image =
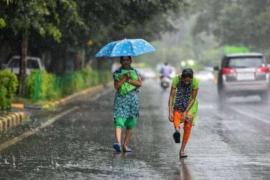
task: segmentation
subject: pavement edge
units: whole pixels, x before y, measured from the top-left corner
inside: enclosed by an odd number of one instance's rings
[[[13,127],[15,127],[20,124],[27,119],[27,114],[23,110],[24,109],[26,108],[24,104],[19,104],[13,103],[12,106],[14,108],[19,109],[23,111],[15,112],[11,112],[4,115],[0,115],[0,133],[2,133]],[[41,106],[41,109],[51,109],[56,107],[60,105],[64,105],[70,102],[74,99],[80,97],[81,95],[92,94],[100,92],[108,87],[112,85],[112,82],[109,83],[92,87],[89,88],[78,92],[71,95],[63,98],[57,101],[50,102],[45,104]]]
[[[20,124],[24,121],[26,120],[27,116],[25,112],[10,112],[10,113],[0,116],[0,131],[1,133],[13,127],[15,127]]]

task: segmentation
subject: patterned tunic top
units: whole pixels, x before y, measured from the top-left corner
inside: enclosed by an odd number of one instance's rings
[[[125,118],[135,118],[139,116],[139,104],[138,89],[134,86],[126,82],[119,87],[118,92],[117,90],[115,94],[114,105],[113,114],[114,118],[120,118],[118,117]],[[138,80],[138,74],[136,70],[132,68],[128,69],[128,70],[120,68],[113,73],[113,77],[114,81],[118,81],[125,74],[129,72],[131,76],[131,80]]]
[[[179,81],[178,86],[177,84],[177,88],[175,100],[174,109],[183,112],[187,109],[189,102],[191,96],[192,90],[191,84],[187,85],[184,84],[183,81]]]

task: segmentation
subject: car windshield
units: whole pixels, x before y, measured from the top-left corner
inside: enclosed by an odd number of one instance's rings
[[[19,68],[20,64],[20,62],[18,58],[14,58],[13,60],[12,58],[11,64],[10,62],[9,67],[15,68]]]
[[[262,58],[257,58],[259,57],[254,58],[246,57],[244,58],[232,58],[229,60],[228,67],[239,68],[258,67],[260,67],[262,63]]]
[[[39,65],[37,61],[32,59],[28,59],[27,62],[27,68],[32,69],[38,69],[39,67]],[[12,59],[12,60],[9,66],[10,67],[15,68],[19,68],[20,66],[20,60],[19,58],[16,58]]]
[[[27,68],[34,69],[38,69],[39,67],[38,62],[34,60],[29,59],[27,62]]]

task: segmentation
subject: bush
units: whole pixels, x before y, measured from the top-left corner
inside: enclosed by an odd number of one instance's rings
[[[45,71],[35,70],[36,71],[32,71],[30,75],[27,78],[27,97],[31,99],[33,100],[31,101],[45,100],[49,99],[47,100],[58,98],[62,95],[61,94],[59,87],[56,87],[55,84],[56,78],[54,75],[50,74]]]
[[[41,72],[37,70],[34,71],[33,70],[29,76],[28,75],[26,80],[27,86],[27,97],[33,100],[34,101],[39,100],[37,99],[41,98],[41,76],[40,74]]]
[[[47,88],[47,92],[45,98],[50,100],[60,98],[62,93],[61,90],[60,86],[58,86],[58,81],[57,76],[52,74],[46,73],[46,77],[47,81],[48,82],[50,83],[46,85],[48,86]]]
[[[33,100],[32,101],[56,99],[73,93],[86,88],[100,84],[103,84],[111,80],[111,73],[108,71],[96,71],[90,68],[91,67],[87,67],[82,70],[66,74],[59,76],[48,73],[45,71],[33,71],[27,78],[27,97]]]
[[[17,90],[18,85],[18,81],[16,75],[9,70],[4,70],[0,71],[0,108],[3,110],[10,109],[11,107],[11,103]]]
[[[83,78],[84,82],[84,88],[87,87],[91,86],[92,84],[92,79],[90,77],[92,76],[93,72],[93,70],[89,67],[87,67],[81,70],[81,74]]]

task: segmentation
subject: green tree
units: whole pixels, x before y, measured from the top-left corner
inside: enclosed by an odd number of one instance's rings
[[[209,1],[207,0],[201,0],[197,5],[195,1],[194,6],[198,11],[198,18],[197,23],[194,29],[194,34],[198,34],[204,31],[215,35],[219,39],[221,44],[238,45],[244,45],[250,47],[254,49],[264,50],[269,48],[270,44],[268,40],[270,37],[269,21],[268,20],[270,17],[270,1],[268,0],[255,1],[251,0],[240,0],[242,1],[228,0],[224,1],[214,0]]]
[[[169,0],[165,1],[157,0],[146,1],[136,0],[82,0],[78,1],[72,0],[50,0],[46,1],[38,0],[31,0],[27,1],[19,0],[8,0],[0,2],[0,16],[6,23],[6,27],[0,30],[0,39],[8,39],[8,41],[14,43],[12,46],[17,46],[18,39],[21,39],[21,47],[22,60],[26,55],[27,46],[31,52],[36,51],[38,55],[45,51],[50,53],[53,57],[51,63],[54,67],[58,64],[64,64],[64,62],[70,54],[75,54],[75,58],[82,54],[86,51],[87,59],[93,58],[98,49],[106,43],[110,41],[126,38],[143,38],[151,41],[160,37],[161,33],[166,31],[175,29],[172,19],[177,17],[176,15],[183,10],[186,5],[185,0]],[[25,60],[23,60],[21,65],[25,67]],[[24,69],[21,73],[24,74]]]
[[[6,23],[4,19],[2,18],[0,18],[0,29],[5,27],[6,25]]]
[[[78,1],[79,8],[81,13],[80,14],[84,21],[87,25],[88,29],[83,38],[86,38],[83,40],[91,40],[93,43],[89,52],[93,55],[96,50],[101,47],[105,43],[110,41],[115,40],[126,38],[132,38],[139,37],[144,38],[148,40],[152,40],[158,38],[161,32],[173,29],[173,26],[169,18],[174,14],[178,14],[183,6],[185,5],[183,0],[172,0],[162,1],[158,0],[144,1],[137,0],[133,1],[129,0],[121,0],[117,1],[111,0],[89,0],[85,1]]]
[[[33,33],[37,33],[43,37],[49,36],[53,37],[54,41],[60,42],[62,34],[59,28],[59,20],[58,7],[62,7],[69,10],[74,8],[75,3],[72,1],[63,0],[59,1],[50,0],[46,1],[40,0],[31,0],[27,1],[20,0],[16,0],[12,1],[0,1],[0,16],[4,18],[6,23],[5,31],[11,32],[15,36],[20,39],[21,56],[20,71],[20,80],[19,93],[23,96],[25,88],[26,64],[26,59],[28,47],[28,42],[29,38]],[[71,10],[71,17],[73,14]]]
[[[162,32],[175,29],[170,19],[170,18],[181,12],[181,8],[185,5],[182,0],[172,0],[159,2],[159,0],[147,1],[139,1],[121,0],[117,1],[109,0],[80,0],[82,1],[77,1],[78,13],[83,23],[79,24],[66,23],[70,16],[69,14],[65,14],[63,10],[59,9],[61,14],[59,28],[62,33],[62,38],[61,43],[56,43],[50,38],[42,39],[37,43],[31,43],[39,48],[52,52],[53,56],[59,63],[63,64],[68,54],[75,54],[75,64],[80,64],[79,59],[76,59],[78,53],[82,51],[86,52],[87,59],[92,59],[99,48],[109,41],[127,38],[144,38],[148,40],[151,40],[159,38]],[[99,65],[98,67],[103,67]]]

